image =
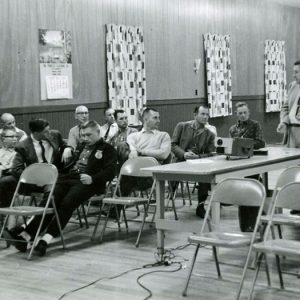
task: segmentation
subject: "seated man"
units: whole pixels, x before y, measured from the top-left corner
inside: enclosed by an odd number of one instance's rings
[[[81,204],[87,200],[96,193],[104,193],[106,182],[112,180],[115,174],[116,160],[116,153],[113,147],[103,141],[100,137],[100,133],[98,123],[94,121],[90,121],[81,127],[81,135],[83,142],[76,150],[72,162],[64,172],[60,174],[54,192],[54,197],[62,229],[66,226],[74,210]],[[30,241],[34,236],[41,220],[41,216],[35,216],[21,232],[14,229],[10,230],[6,230],[5,235],[9,238],[16,239],[15,246],[18,250],[25,252],[27,248],[25,241]],[[45,255],[48,244],[52,238],[59,236],[59,229],[56,221],[53,215],[47,215],[42,226],[42,232],[46,232],[36,247],[40,256]]]
[[[106,142],[111,143],[112,138],[116,135],[118,131],[118,127],[116,123],[115,124],[114,111],[115,113],[114,109],[110,108],[106,108],[104,111],[105,124],[104,125],[100,127],[100,134],[101,136]]]
[[[6,176],[0,179],[0,198],[3,205],[9,206],[19,178],[24,169],[31,164],[41,162],[48,162],[54,164],[58,168],[62,167],[62,152],[66,146],[65,142],[64,142],[60,133],[55,130],[51,130],[48,121],[41,119],[34,119],[29,122],[29,128],[31,132],[31,135],[27,137],[22,141],[18,143],[15,149],[16,154],[13,160],[11,171],[12,175],[10,176]]]
[[[124,110],[118,109],[120,110],[115,110],[114,117],[118,126],[118,131],[116,135],[112,138],[111,143],[115,148],[117,150],[118,158],[119,165],[122,166],[124,162],[128,159],[128,157],[130,150],[128,145],[126,141],[128,136],[133,133],[138,131],[137,130],[137,129],[130,127],[128,127],[128,119],[127,115]]]
[[[143,120],[143,127],[141,131],[130,134],[127,138],[127,142],[130,148],[129,158],[135,158],[139,156],[146,156],[153,157],[162,163],[170,156],[171,148],[171,142],[169,134],[167,132],[159,131],[160,117],[159,112],[154,109],[150,108],[146,108],[143,112],[142,118]],[[121,183],[121,196],[128,196],[136,186],[140,190],[144,190],[152,185],[152,178],[148,179],[135,178],[130,176],[126,177],[124,176]]]
[[[9,113],[3,113],[0,118],[1,128],[6,127],[8,128],[15,129],[17,137],[17,141],[21,141],[25,139],[27,137],[26,132],[16,127],[16,124],[15,119],[13,115]],[[2,134],[2,130],[4,129],[0,129],[0,135]],[[2,147],[2,143],[0,140],[0,148]]]
[[[214,142],[215,138],[215,134],[205,127],[209,117],[209,111],[207,106],[202,104],[202,105],[196,107],[194,111],[194,121],[181,122],[176,125],[173,135],[172,140],[172,151],[175,156],[177,161],[181,161],[211,156],[215,149]],[[204,219],[205,214],[204,203],[208,195],[208,191],[210,188],[210,183],[198,183],[198,205],[196,211],[196,215]]]
[[[2,142],[2,148],[0,148],[0,177],[6,176],[10,174],[11,173],[12,163],[16,153],[15,150],[15,146],[17,142],[17,137],[16,130],[13,128],[7,127],[5,126],[2,130],[0,137],[0,138]],[[0,200],[0,205],[1,203],[1,198]]]
[[[230,127],[229,131],[230,137],[235,138],[235,137],[244,138],[249,138],[254,140],[254,149],[265,147],[265,142],[263,138],[263,133],[260,125],[257,121],[250,119],[250,111],[247,103],[243,102],[239,102],[235,105],[236,109],[237,120],[238,118],[237,124]],[[253,231],[258,211],[258,208],[254,207],[239,206],[239,215],[240,227],[242,231]],[[257,175],[247,177],[259,180],[261,175]]]

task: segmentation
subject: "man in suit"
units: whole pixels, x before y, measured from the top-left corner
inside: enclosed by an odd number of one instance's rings
[[[62,229],[65,227],[71,217],[74,210],[81,204],[87,200],[96,193],[104,193],[106,182],[112,180],[115,175],[115,171],[117,158],[116,152],[113,147],[105,142],[100,136],[100,132],[98,123],[94,121],[90,121],[81,127],[81,134],[83,142],[76,150],[72,161],[64,172],[60,174],[54,192],[54,197]],[[20,234],[16,234],[16,230],[6,231],[7,237],[19,240],[14,244],[19,251],[26,252],[27,246],[24,240],[29,242],[34,236],[41,220],[41,216],[35,216]],[[59,229],[56,221],[53,215],[47,215],[42,226],[42,232],[46,233],[39,242],[36,249],[40,256],[45,255],[48,244],[52,238],[59,236]]]
[[[211,156],[215,149],[214,142],[215,138],[215,134],[210,130],[205,127],[208,121],[209,117],[209,111],[206,105],[201,104],[201,105],[196,107],[194,111],[194,121],[181,122],[176,125],[172,138],[171,147],[172,145],[172,151],[176,157],[176,161],[183,161],[191,159],[195,159],[204,157]],[[196,215],[204,219],[205,214],[204,203],[208,195],[208,191],[210,188],[210,184],[206,183],[202,183],[198,182],[198,205],[196,211]]]
[[[16,152],[11,169],[12,175],[4,177],[0,179],[0,197],[1,201],[4,206],[9,206],[20,175],[26,167],[34,163],[42,162],[55,164],[57,168],[62,168],[62,153],[66,145],[62,138],[61,134],[55,130],[51,130],[48,121],[41,119],[34,119],[29,122],[29,128],[31,132],[30,136],[18,143],[15,149]],[[31,186],[29,189],[24,187],[24,193],[31,190]]]

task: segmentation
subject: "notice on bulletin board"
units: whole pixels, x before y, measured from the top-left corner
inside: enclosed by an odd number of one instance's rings
[[[39,29],[39,50],[40,55],[39,59],[40,67],[41,100],[68,99],[73,99],[72,85],[73,87],[72,78],[72,65],[71,42],[71,35],[70,31],[54,30]]]

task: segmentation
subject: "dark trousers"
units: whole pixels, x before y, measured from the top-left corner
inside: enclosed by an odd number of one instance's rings
[[[72,215],[74,210],[81,204],[87,200],[96,193],[95,187],[90,185],[85,185],[81,183],[79,179],[68,178],[64,178],[58,180],[53,194],[61,225],[62,229],[66,226]],[[50,214],[45,217],[42,227],[41,231],[49,234],[55,237],[59,236],[59,230],[56,219],[53,217],[55,216]],[[31,235],[32,238],[35,234],[41,221],[41,216],[35,216],[26,228],[26,232]],[[45,206],[46,200],[44,199],[40,206]]]
[[[240,228],[242,232],[244,232],[253,231],[256,221],[259,209],[258,207],[248,206],[239,206],[238,210],[239,222]],[[260,175],[258,174],[256,175],[254,175],[246,177],[246,178],[250,178],[258,180],[260,180]]]
[[[120,185],[121,195],[125,197],[130,195],[131,192],[135,190],[142,191],[146,190],[152,187],[153,181],[152,177],[142,177],[126,176],[122,176]]]
[[[13,197],[17,185],[17,181],[14,176],[9,175],[11,176],[5,176],[0,178],[0,207],[6,207],[10,206],[11,201]]]

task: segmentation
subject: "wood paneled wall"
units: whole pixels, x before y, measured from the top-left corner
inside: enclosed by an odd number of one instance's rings
[[[268,0],[0,0],[0,35],[1,39],[0,56],[0,112],[7,111],[17,112],[21,122],[26,121],[28,116],[44,116],[54,123],[56,127],[63,131],[73,123],[73,105],[82,104],[92,105],[96,111],[104,107],[107,102],[105,43],[105,24],[112,23],[144,26],[145,40],[147,88],[147,99],[151,101],[164,101],[161,109],[171,111],[170,123],[162,123],[163,129],[169,130],[178,118],[178,111],[173,110],[177,105],[184,110],[180,115],[182,120],[189,119],[190,115],[184,100],[197,102],[199,98],[205,97],[203,34],[209,32],[231,35],[233,90],[233,97],[255,97],[259,104],[252,107],[252,115],[256,118],[262,118],[263,122],[272,118],[278,118],[278,114],[267,115],[263,113],[264,77],[264,39],[286,40],[287,76],[289,82],[292,78],[292,65],[295,59],[300,58],[300,9],[280,5]],[[73,100],[40,101],[38,50],[38,28],[71,30],[73,38],[72,56],[73,60]],[[193,72],[193,63],[196,58],[202,58],[199,74]],[[211,123],[225,124],[227,119],[218,118]],[[183,100],[172,106],[173,99]],[[21,113],[28,113],[24,118]]]

